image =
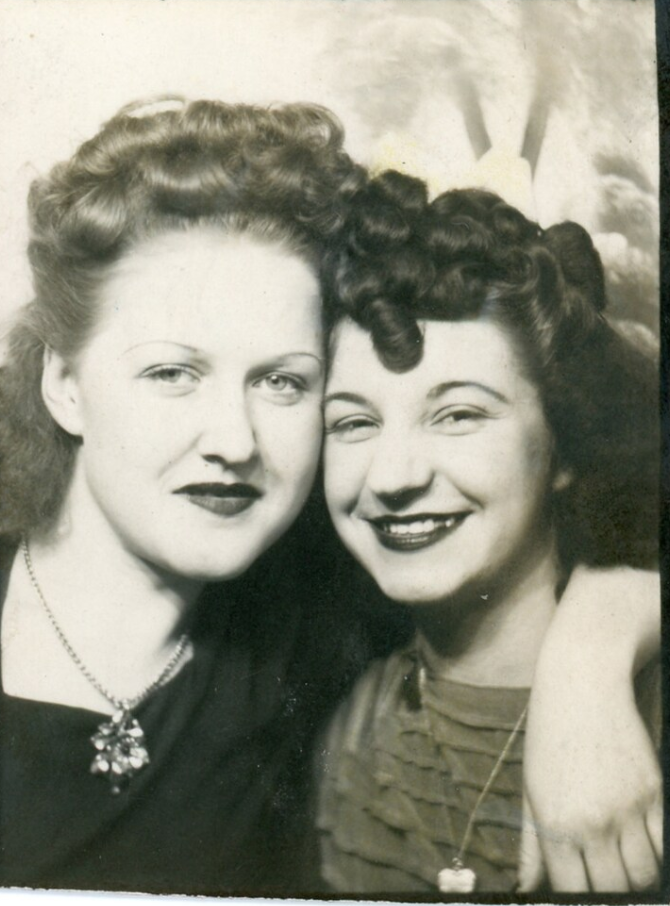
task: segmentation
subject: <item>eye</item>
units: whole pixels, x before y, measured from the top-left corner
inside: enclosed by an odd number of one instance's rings
[[[305,383],[299,377],[279,372],[272,372],[262,376],[254,382],[253,387],[259,390],[264,398],[274,403],[285,404],[296,402],[301,399],[305,389]]]
[[[378,426],[374,419],[367,416],[357,415],[340,419],[331,424],[326,423],[325,434],[333,436],[336,440],[349,443],[355,443],[369,439],[376,433]]]
[[[469,406],[451,406],[438,412],[430,423],[444,433],[457,435],[470,433],[477,430],[487,416],[483,410]]]
[[[289,376],[279,373],[272,373],[260,380],[265,383],[266,386],[274,392],[283,392],[289,389],[298,389],[298,385],[296,380],[288,377]]]
[[[159,384],[163,384],[175,387],[186,388],[191,385],[197,383],[200,379],[199,374],[190,366],[179,364],[161,364],[163,365],[154,366],[143,372],[142,376],[151,380]]]

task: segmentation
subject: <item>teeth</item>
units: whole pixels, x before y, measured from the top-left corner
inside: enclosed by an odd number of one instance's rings
[[[395,535],[401,536],[425,534],[436,531],[437,529],[448,528],[452,527],[456,521],[456,516],[440,519],[431,518],[408,523],[384,522],[382,525],[383,531]]]

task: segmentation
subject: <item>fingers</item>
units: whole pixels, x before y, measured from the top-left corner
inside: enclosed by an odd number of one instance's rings
[[[629,884],[617,838],[612,836],[587,845],[584,854],[591,889],[597,892],[625,892],[629,890]]]
[[[659,865],[663,864],[663,807],[661,798],[659,796],[654,803],[649,809],[646,816],[646,826],[649,838]]]
[[[518,888],[520,892],[531,892],[539,887],[545,875],[540,845],[533,815],[526,796],[524,794],[522,833],[521,840]]]
[[[589,891],[611,893],[653,889],[659,885],[662,848],[662,807],[657,802],[647,813],[646,820],[642,815],[627,821],[619,839],[614,835],[592,839],[583,844],[542,840],[542,856],[553,890],[559,892],[580,892]],[[520,891],[525,892],[535,889],[541,879],[536,879],[533,846],[539,841],[532,822],[524,822],[520,875]]]
[[[575,845],[567,843],[551,843],[543,847],[544,860],[553,890],[557,892],[582,892],[590,890],[589,883],[583,859],[580,851]]]
[[[659,874],[657,858],[644,820],[641,816],[636,822],[628,824],[622,834],[620,842],[620,852],[632,890],[641,890],[656,887],[659,881]]]

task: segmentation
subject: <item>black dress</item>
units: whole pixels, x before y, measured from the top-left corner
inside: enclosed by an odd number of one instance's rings
[[[274,618],[266,613],[262,632],[253,629],[243,605],[221,597],[221,589],[208,594],[193,632],[194,658],[166,685],[135,710],[145,732],[151,761],[119,795],[112,795],[107,779],[89,773],[94,750],[89,739],[106,716],[87,710],[13,697],[0,692],[0,885],[203,894],[242,893],[293,894],[306,883],[300,867],[304,812],[297,785],[290,778],[297,757],[306,755],[301,723],[291,711],[287,672],[298,635],[295,621],[286,609]]]
[[[107,779],[89,773],[94,750],[89,739],[105,716],[86,710],[20,699],[0,693],[0,885],[195,894],[306,895],[322,892],[310,802],[314,742],[334,707],[374,654],[382,654],[395,645],[397,632],[381,613],[374,587],[337,542],[318,494],[312,499],[293,529],[238,580],[205,590],[191,633],[195,657],[166,685],[135,710],[145,732],[151,763],[134,777],[126,791],[112,796]],[[367,626],[367,604],[379,625]],[[14,551],[1,557],[6,568]]]

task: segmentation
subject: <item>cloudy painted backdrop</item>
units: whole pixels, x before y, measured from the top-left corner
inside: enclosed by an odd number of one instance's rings
[[[607,267],[614,313],[655,326],[657,314],[658,163],[653,0],[293,0],[0,0],[0,320],[31,296],[25,261],[25,197],[30,180],[71,151],[128,100],[167,92],[261,103],[295,100],[317,101],[333,108],[345,124],[350,152],[376,169],[391,165],[424,176],[434,191],[479,181],[504,190],[545,225],[570,217],[593,231]]]

